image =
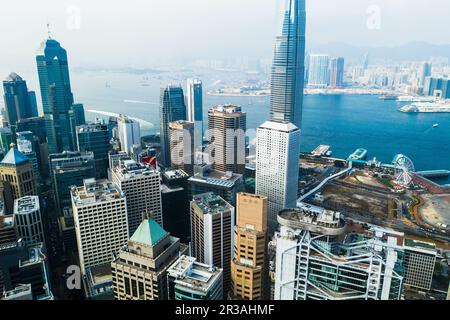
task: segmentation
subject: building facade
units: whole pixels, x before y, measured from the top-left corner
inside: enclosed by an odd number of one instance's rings
[[[332,58],[330,61],[329,87],[334,88],[342,88],[344,85],[344,66],[345,62],[344,58],[340,57],[336,58]]]
[[[136,121],[128,118],[122,114],[117,120],[118,126],[118,131],[121,150],[128,153],[130,156],[134,154],[135,146],[140,150],[141,144],[140,124]]]
[[[10,126],[15,126],[18,120],[39,116],[38,115],[37,107],[35,103],[35,96],[34,92],[29,92],[27,86],[26,81],[21,78],[20,76],[15,73],[11,73],[3,82],[5,108],[8,122]]]
[[[38,196],[27,196],[15,200],[14,209],[14,219],[15,225],[17,232],[18,238],[25,240],[23,241],[38,243],[45,243],[44,227],[42,215]]]
[[[405,254],[404,258],[405,272],[405,279],[404,281],[405,285],[419,289],[429,291],[431,288],[434,272],[436,261],[437,251],[435,245],[431,243],[409,239],[405,239],[404,244],[404,250]]]
[[[171,169],[182,169],[191,175],[193,174],[195,150],[194,145],[194,133],[195,125],[193,122],[189,122],[182,120],[169,123],[169,141],[171,161]]]
[[[203,90],[202,81],[198,79],[187,79],[187,93],[186,97],[187,105],[187,109],[186,120],[190,122],[194,123],[194,133],[193,137],[195,150],[201,150],[203,143]]]

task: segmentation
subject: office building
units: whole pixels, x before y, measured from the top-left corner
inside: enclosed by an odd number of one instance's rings
[[[161,204],[160,179],[160,173],[151,166],[142,164],[132,160],[123,160],[116,166],[112,168],[112,181],[125,193],[127,200],[127,217],[129,229],[129,234],[133,234],[142,221],[142,215],[145,214],[154,219],[162,226],[163,220]]]
[[[230,288],[231,280],[231,261],[233,258],[234,243],[233,232],[233,228],[235,224],[235,215],[234,208],[222,198],[212,193],[207,193],[194,196],[191,202],[191,255],[196,258],[198,262],[214,266],[223,269],[223,292],[225,297]]]
[[[450,99],[450,79],[446,78],[427,77],[425,81],[424,90],[424,95],[431,96],[442,99]]]
[[[64,208],[72,208],[71,191],[71,186],[83,186],[83,180],[95,177],[95,169],[94,156],[93,152],[64,152],[60,154],[53,154],[49,156],[50,175],[52,184],[56,208],[60,216],[63,216]]]
[[[161,146],[160,159],[161,164],[166,167],[170,167],[171,163],[170,154],[169,125],[169,123],[181,120],[186,120],[186,110],[183,90],[180,85],[172,85],[170,84],[165,86],[161,87],[160,100],[160,142]]]
[[[194,133],[193,137],[194,143],[194,149],[201,151],[203,143],[203,90],[202,81],[197,79],[187,79],[187,94],[186,98],[187,102],[187,106],[186,120],[190,122],[194,123]]]
[[[182,120],[169,123],[169,140],[171,163],[171,169],[182,169],[186,172],[191,175],[193,174],[194,160],[195,151],[194,146],[194,123]]]
[[[268,241],[267,234],[267,198],[253,194],[239,193],[237,200],[236,225],[234,228],[234,256],[231,265],[231,289],[228,296],[232,299],[253,300],[264,300],[269,298],[268,285],[268,274],[267,245]]]
[[[198,170],[194,175],[188,179],[189,187],[189,197],[209,192],[213,192],[215,194],[220,196],[229,203],[234,206],[236,203],[236,194],[245,190],[245,185],[243,175],[230,172],[226,172],[211,170],[206,165],[202,170]]]
[[[24,299],[41,300],[53,300],[54,298],[51,289],[50,275],[47,263],[47,257],[43,243],[27,243],[21,239],[15,242],[0,245],[0,286],[3,297],[0,294],[0,300],[20,300]]]
[[[15,126],[18,120],[39,116],[38,114],[34,92],[29,92],[27,86],[26,81],[21,78],[20,76],[15,73],[11,73],[3,82],[4,98],[5,108],[7,119],[6,119],[10,126]]]
[[[321,54],[311,54],[310,56],[309,69],[308,86],[314,88],[325,88],[328,86],[329,78],[329,56]]]
[[[117,120],[118,126],[119,142],[120,140],[121,151],[126,152],[131,156],[136,148],[139,150],[141,146],[140,124],[136,121],[128,118],[122,114]]]
[[[394,231],[378,229],[373,236],[369,236],[352,233],[347,233],[346,224],[339,213],[310,205],[302,204],[299,208],[282,210],[277,217],[281,227],[281,231],[276,233],[275,300],[399,300],[403,291],[403,271],[402,248],[399,244]]]
[[[69,118],[71,130],[72,140],[73,145],[74,149],[77,149],[77,135],[76,128],[79,126],[85,125],[86,124],[84,108],[83,104],[74,104],[70,107],[69,112]]]
[[[256,194],[267,197],[268,199],[268,216],[269,234],[273,234],[277,227],[277,216],[278,212],[285,208],[292,208],[296,206],[298,188],[300,144],[300,131],[293,123],[270,122],[270,121],[261,125],[257,130],[256,167]]]
[[[423,87],[425,84],[425,82],[426,78],[431,76],[432,69],[432,65],[431,62],[425,62],[420,66],[419,75],[418,73],[419,81],[419,86]]]
[[[40,165],[40,158],[34,149],[40,150],[36,148],[38,144],[33,144],[34,140],[33,141],[34,137],[31,132],[31,138],[26,138],[18,133],[17,145],[18,151],[22,153],[26,157],[31,161],[31,162],[37,190],[39,191],[42,183]]]
[[[111,263],[114,295],[116,300],[168,300],[168,289],[167,270],[174,261],[181,255],[185,254],[187,250],[187,246],[180,244],[179,239],[172,236],[166,231],[153,219],[144,219],[132,236],[125,247],[123,247]]]
[[[95,177],[99,179],[108,177],[109,159],[108,155],[112,148],[112,146],[109,142],[109,138],[107,124],[100,122],[78,126],[76,129],[76,144],[78,152],[93,152],[95,165]]]
[[[3,201],[0,201],[0,246],[7,243],[16,242],[18,239],[14,222],[14,216],[12,215],[8,215],[6,214],[4,205]]]
[[[107,263],[112,261],[113,254],[118,253],[121,248],[125,245],[129,237],[128,232],[126,201],[124,193],[114,184],[106,180],[86,179],[82,187],[73,187],[71,191],[72,201],[72,207],[75,223],[79,261],[82,274],[85,275],[87,268]]]
[[[435,245],[431,243],[409,239],[405,239],[404,244],[404,257],[405,275],[404,284],[417,289],[430,291],[435,267],[437,252]]]
[[[87,300],[114,300],[112,275],[111,268],[111,263],[107,261],[107,263],[86,268],[86,274],[82,276],[84,293]]]
[[[0,195],[1,213],[2,213],[7,216],[13,214],[14,206],[14,200],[11,186],[8,182],[0,180]]]
[[[25,241],[30,242],[45,243],[44,228],[43,219],[42,215],[38,196],[26,196],[15,200],[14,207],[14,221],[17,232],[17,237]]]
[[[10,127],[3,127],[5,128],[0,128],[0,137],[1,149],[3,155],[5,155],[8,151],[9,150],[12,143],[15,143],[15,139],[14,134]]]
[[[190,239],[190,202],[188,190],[188,181],[189,175],[182,170],[170,170],[164,172],[162,175],[163,184],[161,186],[162,212],[164,223],[164,228],[172,235],[180,239],[181,243],[189,243]]]
[[[303,104],[303,93],[305,74],[305,45],[306,21],[305,0],[287,0],[280,2],[280,10],[277,14],[278,23],[274,51],[271,76],[270,115],[271,120],[286,121],[294,123],[297,127],[301,128],[301,124]]]
[[[70,81],[67,54],[66,50],[61,47],[60,43],[50,37],[42,43],[37,55],[36,60],[39,79],[43,110],[45,120],[48,142],[49,154],[59,153],[65,151],[69,151],[73,150],[73,140],[69,115],[69,111],[74,102]]]
[[[329,82],[329,87],[334,88],[342,88],[344,85],[344,66],[345,62],[344,58],[340,57],[336,58],[332,58],[330,61]]]
[[[11,187],[12,197],[13,200],[27,196],[37,195],[32,164],[30,160],[15,148],[13,143],[9,151],[0,163],[0,179]]]
[[[175,263],[171,265],[167,272],[168,274],[169,298],[171,300],[223,300],[223,291],[222,287],[223,283],[223,273],[222,269],[209,265],[197,262],[195,258],[183,255]]]

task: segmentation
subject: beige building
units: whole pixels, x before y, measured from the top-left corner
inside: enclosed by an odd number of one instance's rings
[[[160,173],[150,166],[139,163],[133,160],[121,160],[118,164],[112,168],[112,181],[119,186],[122,192],[126,195],[127,205],[127,211],[129,230],[131,236],[139,226],[142,221],[143,214],[152,216],[160,225],[163,225],[160,185]]]
[[[27,196],[37,195],[32,165],[32,162],[27,157],[17,150],[13,144],[12,144],[10,149],[0,164],[0,180],[10,187],[12,197],[12,201],[22,197]]]
[[[82,187],[73,187],[71,191],[72,205],[75,227],[79,259],[81,270],[84,276],[86,273],[86,269],[92,267],[111,262],[114,254],[118,253],[120,249],[125,245],[129,237],[128,232],[126,201],[125,195],[116,185],[107,180],[86,179]]]
[[[229,171],[241,174],[245,174],[245,142],[246,120],[246,113],[242,112],[241,107],[233,105],[225,105],[211,108],[208,112],[208,137],[210,142],[208,154],[214,170],[225,171]]]
[[[187,253],[187,246],[180,244],[179,239],[171,236],[153,219],[144,219],[129,241],[127,246],[121,249],[117,256],[111,264],[114,295],[116,300],[168,300],[168,284],[167,269],[177,260],[179,256]]]
[[[231,289],[229,293],[230,299],[256,300],[268,299],[268,277],[267,250],[267,197],[244,193],[238,193],[237,198],[237,223],[234,229],[234,257],[231,263]]]
[[[223,269],[223,290],[225,297],[230,287],[230,266],[233,255],[233,238],[232,231],[235,224],[235,218],[234,207],[232,206],[221,197],[210,192],[194,196],[191,202],[191,244],[192,256],[196,258],[198,262],[216,266]]]
[[[194,145],[194,123],[181,120],[169,123],[169,139],[171,159],[171,167],[174,169],[182,169],[190,175],[193,175],[194,159],[195,152]]]

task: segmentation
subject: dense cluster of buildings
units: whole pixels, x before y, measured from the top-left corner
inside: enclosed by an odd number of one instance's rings
[[[5,300],[54,299],[54,292],[67,292],[68,286],[59,280],[69,266],[79,266],[83,295],[88,299],[145,300],[233,300],[372,299],[393,300],[402,298],[404,286],[430,290],[437,252],[433,245],[413,240],[404,240],[404,234],[374,227],[364,234],[352,232],[340,213],[298,202],[300,138],[305,80],[312,87],[343,87],[344,59],[311,54],[305,64],[305,0],[285,1],[280,14],[283,26],[276,37],[271,82],[270,116],[257,130],[255,192],[250,193],[246,184],[246,113],[237,105],[221,105],[210,108],[207,115],[207,133],[203,133],[203,102],[202,81],[195,79],[188,79],[186,97],[181,85],[163,85],[160,96],[160,142],[150,146],[142,144],[139,123],[123,114],[105,121],[86,122],[82,104],[76,103],[71,89],[67,54],[57,41],[50,38],[44,41],[36,58],[44,116],[38,116],[35,96],[21,77],[13,73],[4,81],[6,122],[0,136],[4,156],[0,164],[0,297]]]

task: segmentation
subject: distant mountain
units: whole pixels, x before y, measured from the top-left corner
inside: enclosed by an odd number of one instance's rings
[[[401,60],[418,61],[424,61],[430,59],[430,57],[445,57],[450,59],[450,44],[438,45],[422,42],[411,42],[400,46],[390,47],[368,47],[358,46],[342,43],[313,44],[307,49],[309,53],[324,53],[333,56],[343,56],[351,62],[356,62],[361,61],[363,56],[368,53],[371,61],[382,60],[384,61],[389,60],[397,61]]]

